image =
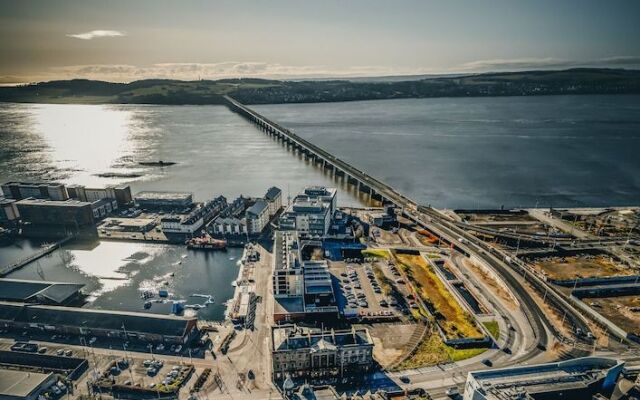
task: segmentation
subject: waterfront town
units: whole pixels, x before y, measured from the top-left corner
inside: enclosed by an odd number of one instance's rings
[[[47,182],[9,182],[2,184],[1,215],[3,247],[20,238],[47,239],[47,243],[26,258],[2,267],[0,282],[0,389],[7,400],[93,396],[121,398],[437,398],[492,399],[515,398],[622,398],[639,389],[637,380],[640,337],[638,208],[481,210],[445,210],[438,216],[460,230],[453,235],[444,227],[430,224],[435,215],[403,208],[365,188],[373,201],[370,207],[340,207],[336,187],[309,186],[285,200],[281,189],[271,186],[261,198],[240,196],[232,200],[220,195],[199,202],[188,192],[145,191],[134,193],[127,185],[98,188]],[[141,291],[144,307],[137,311],[91,308],[81,283],[18,279],[6,277],[74,241],[118,241],[158,243],[186,248],[194,252],[224,252],[234,247],[242,250],[232,297],[225,302],[224,318],[217,321],[198,318],[198,311],[217,301],[217,293],[195,293],[196,303],[174,298],[166,289]],[[166,313],[148,312],[155,303],[169,304]],[[499,256],[510,272],[492,260]]]

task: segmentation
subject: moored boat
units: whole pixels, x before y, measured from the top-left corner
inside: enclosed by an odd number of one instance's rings
[[[186,244],[189,249],[214,250],[226,250],[227,244],[226,240],[222,240],[213,238],[209,236],[202,237],[198,237],[187,240]]]

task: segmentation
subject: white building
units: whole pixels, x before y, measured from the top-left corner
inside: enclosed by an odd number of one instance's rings
[[[191,234],[193,234],[203,226],[204,222],[202,217],[198,218],[185,218],[178,216],[169,216],[161,218],[162,229],[164,233]]]
[[[226,235],[247,235],[247,227],[246,220],[233,217],[217,217],[210,226],[212,234],[221,236]]]
[[[314,186],[305,188],[304,192],[296,196],[291,204],[284,212],[279,220],[279,227],[283,230],[296,230],[298,233],[314,237],[323,237],[328,231],[334,214],[336,209],[337,197],[337,189]]]

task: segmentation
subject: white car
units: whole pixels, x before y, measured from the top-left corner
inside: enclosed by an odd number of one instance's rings
[[[459,391],[457,387],[452,387],[448,389],[446,389],[448,390],[444,393],[451,398],[459,396]]]

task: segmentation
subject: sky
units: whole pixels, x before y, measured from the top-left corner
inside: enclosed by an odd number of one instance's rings
[[[640,0],[486,0],[482,1],[342,0],[305,1],[299,0],[168,1],[164,0],[92,1],[0,0],[0,84],[80,78],[125,82],[146,78],[211,79],[234,77],[293,78],[409,75],[537,69],[559,69],[580,66],[640,68]]]

